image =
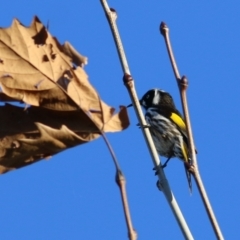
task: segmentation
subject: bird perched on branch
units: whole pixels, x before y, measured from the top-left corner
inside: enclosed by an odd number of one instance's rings
[[[162,156],[166,157],[167,161],[161,167],[165,167],[171,158],[176,157],[183,161],[184,163],[190,191],[191,191],[192,187],[191,180],[191,176],[188,170],[191,163],[189,156],[188,139],[185,122],[179,111],[176,108],[172,96],[168,93],[162,90],[158,89],[152,89],[146,92],[139,102],[146,111],[145,116],[146,121],[148,125],[142,127],[149,127],[150,132],[152,136],[157,152]],[[128,105],[132,107],[132,104]]]

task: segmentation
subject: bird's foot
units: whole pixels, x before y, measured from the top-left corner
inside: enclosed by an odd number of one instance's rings
[[[142,129],[149,128],[150,128],[150,125],[142,125],[139,123],[136,125],[140,128],[144,128]]]
[[[158,175],[159,173],[159,168],[163,168],[161,167],[163,166],[159,165],[155,167],[154,166],[153,171],[155,171],[155,175]]]
[[[164,164],[160,165],[158,165],[158,166],[153,168],[154,172],[155,170],[155,175],[158,175],[159,171],[159,167],[161,167],[163,170],[166,166],[167,168],[167,164],[170,159],[168,159]]]
[[[158,180],[156,184],[156,185],[160,192],[161,191],[162,191],[163,188],[161,182]]]
[[[169,162],[172,157],[172,155],[170,155],[170,156],[161,167],[162,167],[162,169],[166,167],[168,162]]]

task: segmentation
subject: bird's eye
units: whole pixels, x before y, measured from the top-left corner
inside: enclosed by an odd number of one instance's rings
[[[149,97],[149,95],[147,95],[146,98],[147,100]]]

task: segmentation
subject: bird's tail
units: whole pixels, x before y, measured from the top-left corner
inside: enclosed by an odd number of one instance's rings
[[[192,194],[192,187],[191,174],[188,169],[189,169],[189,164],[188,163],[184,163],[184,166],[187,179],[190,193]]]
[[[192,187],[191,174],[188,169],[189,169],[190,163],[191,165],[191,160],[188,156],[187,149],[187,145],[185,144],[183,144],[182,153],[183,153],[184,161],[185,172],[186,174],[189,187],[189,190],[191,194],[192,192]]]

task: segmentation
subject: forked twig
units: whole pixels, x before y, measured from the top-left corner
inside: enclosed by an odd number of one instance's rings
[[[134,81],[130,74],[130,72],[124,50],[118,30],[116,23],[117,15],[115,9],[110,9],[108,5],[106,0],[100,0],[103,7],[107,17],[113,36],[116,46],[121,64],[124,74],[123,80],[125,85],[126,86],[133,104],[136,114],[141,125],[144,126],[146,125],[146,122],[140,106],[139,102],[134,85]],[[194,239],[188,227],[179,207],[171,190],[160,163],[159,157],[152,139],[150,132],[148,128],[141,128],[144,136],[152,158],[156,170],[157,168],[157,172],[159,179],[159,185],[167,200],[170,206],[182,232],[186,240],[187,239]]]
[[[169,56],[170,60],[177,83],[179,88],[181,99],[186,124],[189,141],[190,153],[192,161],[192,165],[189,170],[192,174],[195,180],[203,202],[209,218],[217,239],[224,239],[216,218],[207,195],[205,188],[200,175],[196,157],[195,148],[192,131],[189,114],[187,100],[186,91],[188,86],[188,82],[186,77],[184,75],[181,79],[177,66],[172,49],[169,36],[169,29],[163,21],[160,26],[160,31],[164,38]]]

